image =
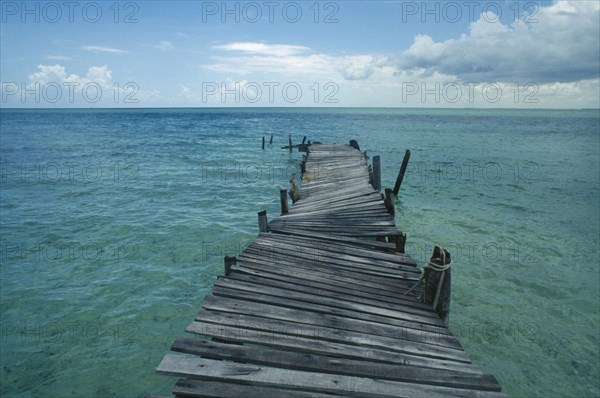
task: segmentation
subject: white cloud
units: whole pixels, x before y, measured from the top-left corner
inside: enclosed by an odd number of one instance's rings
[[[82,50],[94,52],[99,52],[118,53],[125,53],[128,51],[124,50],[110,47],[91,45],[87,45],[81,47]]]
[[[457,76],[459,79],[474,81],[532,81],[540,83],[557,81],[570,82],[597,77],[600,66],[600,50],[598,45],[600,2],[592,1],[566,1],[556,3],[547,7],[541,7],[535,16],[536,22],[525,22],[518,20],[510,25],[501,24],[493,13],[482,14],[478,20],[470,24],[469,32],[459,37],[438,42],[426,35],[417,35],[410,48],[390,61],[399,70],[422,71],[424,77],[436,72]]]
[[[63,83],[67,78],[67,74],[64,66],[57,64],[55,65],[38,65],[38,71],[35,72],[29,75],[29,79],[31,83],[37,83],[46,84],[50,82],[58,82]]]
[[[215,72],[239,75],[244,76],[257,73],[272,76],[277,76],[294,78],[331,79],[361,80],[369,78],[375,72],[375,68],[382,66],[382,59],[371,55],[341,56],[334,56],[323,54],[311,53],[309,47],[283,44],[272,45],[261,43],[243,42],[245,43],[233,43],[216,46],[217,49],[239,52],[243,53],[227,56],[212,56],[213,63],[201,65],[206,69]]]
[[[67,82],[74,83],[78,86],[82,86],[89,83],[96,83],[104,88],[108,88],[112,83],[112,71],[110,71],[106,65],[102,66],[93,66],[88,69],[85,77],[74,74],[67,74],[65,66],[57,64],[54,65],[37,65],[38,70],[28,76],[30,87],[37,83],[42,84],[56,83],[61,84]]]
[[[85,78],[98,83],[104,86],[109,86],[112,81],[112,71],[108,70],[107,65],[102,66],[93,66],[89,68]]]
[[[164,52],[170,51],[176,48],[174,46],[171,42],[167,41],[162,41],[156,45],[154,47]]]
[[[363,80],[367,79],[373,75],[377,68],[381,68],[381,63],[385,58],[379,58],[368,55],[361,56],[350,56],[334,58],[333,60],[337,65],[336,69],[345,80]]]
[[[2,82],[2,98],[8,105],[21,107],[36,106],[53,106],[70,107],[77,106],[81,107],[98,106],[106,107],[123,106],[138,106],[142,99],[149,99],[158,98],[158,93],[154,91],[141,91],[135,82],[122,82],[114,81],[112,72],[107,65],[89,67],[84,76],[67,72],[65,66],[59,64],[49,65],[40,64],[34,72],[28,75],[27,82]]]
[[[307,47],[298,45],[276,44],[269,44],[254,42],[235,42],[232,43],[214,46],[212,47],[216,49],[228,51],[236,51],[253,54],[259,54],[273,56],[290,56],[304,53],[311,49]]]
[[[72,58],[67,56],[57,55],[47,55],[45,58],[49,60],[62,61],[67,61],[72,60]]]

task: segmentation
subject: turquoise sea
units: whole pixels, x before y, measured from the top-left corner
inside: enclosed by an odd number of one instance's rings
[[[266,208],[271,218],[278,214],[279,189],[297,169],[301,155],[280,149],[291,132],[295,143],[304,137],[328,143],[346,143],[353,138],[371,155],[381,155],[384,188],[392,186],[406,148],[413,153],[397,204],[397,225],[408,234],[407,250],[422,265],[437,242],[453,254],[451,327],[475,362],[486,372],[496,375],[507,394],[516,397],[592,397],[600,395],[600,249],[600,113],[594,110],[337,109],[247,109],[0,110],[0,237],[1,397],[136,397],[145,394],[168,394],[175,380],[155,375],[154,369],[177,336],[182,336],[223,267],[223,255],[237,255],[257,234],[257,212]],[[261,138],[273,134],[275,142],[261,151]]]

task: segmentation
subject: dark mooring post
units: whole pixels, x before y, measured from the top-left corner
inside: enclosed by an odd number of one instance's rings
[[[262,140],[262,148],[264,151],[265,147],[265,138],[263,135]]]
[[[224,268],[225,276],[229,276],[231,272],[233,264],[234,265],[235,265],[237,260],[235,256],[225,256],[224,259]]]
[[[258,218],[259,232],[268,232],[269,228],[268,227],[267,212],[268,211],[265,210],[258,212]]]
[[[393,189],[387,188],[385,190],[385,195],[384,204],[389,214],[394,215],[395,213],[394,194],[392,190]]]
[[[410,157],[410,150],[407,149],[404,156],[394,188],[393,193],[397,196],[405,174]]]
[[[448,326],[449,318],[451,295],[451,258],[450,253],[438,246],[435,246],[430,261],[425,267],[423,277],[424,282],[423,297],[425,304],[431,304],[436,313],[443,319],[446,326]]]
[[[287,193],[287,189],[283,188],[284,189],[280,189],[280,195],[281,211],[281,215],[284,215],[288,213],[288,206]]]
[[[273,135],[272,133],[270,139],[269,144],[272,144],[273,142]]]
[[[380,191],[381,189],[381,169],[380,156],[378,155],[373,157],[372,164],[373,172],[372,185],[375,190]]]
[[[298,200],[300,199],[300,193],[295,181],[295,174],[293,174],[290,180],[291,188],[289,192],[290,198],[292,199],[292,203],[294,203]]]
[[[292,143],[291,134],[289,134],[289,151],[291,154],[292,150]]]
[[[392,235],[388,236],[388,242],[390,243],[394,243],[396,247],[396,252],[399,253],[405,253],[406,234],[402,232],[401,231],[399,235]]]

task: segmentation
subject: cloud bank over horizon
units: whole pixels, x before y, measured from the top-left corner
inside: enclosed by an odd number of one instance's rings
[[[600,69],[600,2],[562,1],[538,7],[533,19],[530,14],[508,22],[489,9],[476,16],[459,32],[427,31],[431,24],[417,25],[411,39],[401,48],[390,43],[387,51],[357,51],[349,40],[330,44],[331,37],[322,37],[318,40],[291,40],[271,34],[254,34],[251,40],[235,40],[236,34],[209,41],[197,41],[198,35],[190,27],[174,26],[172,35],[154,36],[153,42],[122,41],[114,42],[97,40],[91,45],[87,38],[58,41],[57,48],[46,49],[24,78],[22,68],[14,71],[15,79],[2,79],[2,106],[27,106],[28,92],[52,83],[83,90],[93,84],[107,92],[113,91],[117,95],[134,94],[136,101],[116,103],[116,106],[402,106],[521,107],[599,107]],[[51,105],[86,106],[80,101],[66,101],[62,98]],[[10,57],[3,57],[3,63],[10,65]],[[122,88],[126,85],[138,88],[128,91]],[[99,103],[110,107],[110,100]],[[336,101],[323,102],[325,97]]]

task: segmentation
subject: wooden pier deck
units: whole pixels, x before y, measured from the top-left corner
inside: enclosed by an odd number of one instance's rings
[[[235,262],[215,284],[211,295],[205,297],[201,309],[186,330],[197,336],[177,338],[172,347],[173,351],[186,354],[167,354],[156,369],[159,374],[181,377],[172,390],[177,397],[197,397],[347,397],[504,397],[495,377],[484,374],[474,365],[433,307],[420,301],[421,286],[412,289],[422,276],[410,255],[398,253],[394,237],[401,236],[379,193],[370,185],[368,163],[361,152],[348,145],[312,145],[306,161],[302,182],[301,199],[291,206],[288,213],[270,222],[268,232],[263,232],[236,258]]]

